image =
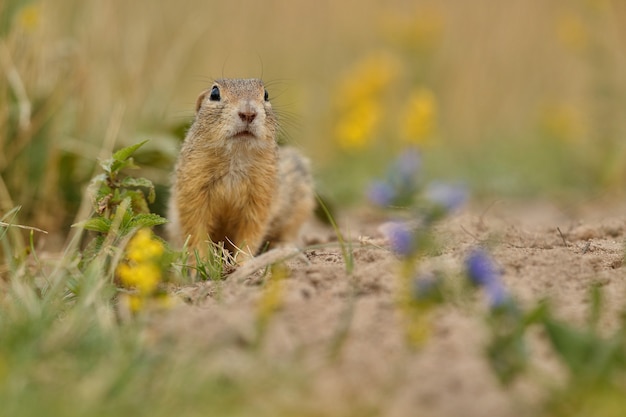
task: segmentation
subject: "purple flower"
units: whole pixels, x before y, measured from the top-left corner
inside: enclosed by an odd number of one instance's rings
[[[418,187],[416,177],[421,165],[420,155],[415,148],[410,148],[398,156],[388,169],[385,180],[374,181],[370,186],[367,193],[368,199],[374,204],[382,207],[386,207],[395,204],[408,204],[412,199],[413,195]]]
[[[494,308],[500,307],[509,303],[511,299],[509,295],[504,287],[500,281],[498,281],[484,288],[487,296],[488,302],[491,307]]]
[[[465,263],[468,277],[472,283],[478,286],[483,287],[488,297],[489,303],[492,308],[498,307],[508,302],[510,298],[505,288],[502,283],[500,274],[489,255],[483,249],[474,249],[467,258]]]
[[[474,249],[469,255],[466,260],[465,263],[469,279],[476,285],[481,286],[487,286],[492,283],[499,280],[499,275],[493,262],[488,254],[483,249]]]
[[[408,256],[413,252],[415,243],[413,234],[406,223],[398,222],[390,222],[383,225],[383,231],[390,243],[391,249],[397,254],[404,257]]]
[[[464,204],[468,197],[467,189],[463,186],[438,182],[433,182],[425,189],[425,197],[433,203],[443,208],[447,212],[452,212],[457,210]]]
[[[383,207],[385,207],[391,204],[396,195],[395,190],[388,183],[381,181],[374,181],[370,186],[368,192],[368,199],[374,204]]]

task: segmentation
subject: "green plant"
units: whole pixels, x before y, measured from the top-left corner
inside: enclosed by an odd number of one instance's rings
[[[149,228],[166,223],[166,219],[150,212],[148,204],[154,202],[155,196],[154,186],[151,181],[145,178],[138,178],[122,175],[122,170],[136,168],[132,157],[133,153],[148,141],[143,142],[124,148],[114,153],[111,158],[100,162],[104,172],[93,179],[90,188],[95,217],[75,225],[97,233],[90,249],[92,253],[98,253],[103,246],[105,239],[109,239],[110,243],[116,242],[125,237],[131,232],[141,228]]]
[[[384,209],[392,219],[382,226],[391,249],[401,261],[400,279],[401,287],[398,304],[404,315],[407,341],[413,346],[422,346],[430,334],[430,314],[435,307],[445,301],[442,295],[442,281],[437,277],[422,277],[418,272],[418,264],[424,258],[436,252],[438,245],[434,230],[435,224],[457,209],[466,201],[467,193],[464,187],[450,184],[424,181],[421,174],[421,156],[415,147],[408,147],[390,165],[384,178],[371,183],[367,192],[370,202],[380,209]]]
[[[508,385],[521,376],[528,367],[530,362],[527,334],[530,328],[539,327],[547,337],[547,342],[556,356],[567,370],[567,378],[563,386],[556,390],[544,407],[549,415],[583,416],[592,410],[595,416],[613,416],[626,405],[623,396],[615,394],[626,390],[626,311],[622,312],[619,326],[609,334],[602,332],[597,324],[603,310],[602,293],[599,285],[592,286],[589,293],[590,305],[586,327],[580,327],[562,320],[553,313],[548,300],[541,301],[536,306],[523,310],[504,287],[498,271],[490,257],[483,249],[477,249],[470,253],[466,261],[467,275],[476,286],[484,289],[488,296],[489,308],[486,319],[491,335],[487,350],[487,357],[493,370],[502,383]]]
[[[207,241],[207,257],[203,259],[197,250],[194,250],[192,255],[194,259],[194,263],[186,268],[196,271],[196,277],[202,280],[206,280],[215,281],[224,279],[228,273],[233,271],[235,263],[232,253],[225,249],[223,242],[215,243],[211,241]],[[182,254],[188,253],[186,247],[182,249]],[[186,264],[186,256],[184,255],[185,259],[182,264]]]

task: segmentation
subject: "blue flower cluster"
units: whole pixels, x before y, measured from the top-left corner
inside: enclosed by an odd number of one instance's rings
[[[468,198],[468,193],[466,188],[462,186],[453,184],[438,182],[433,182],[427,186],[424,192],[425,198],[437,206],[443,208],[445,212],[450,213],[455,211],[462,207],[462,206]]]
[[[416,244],[413,232],[405,222],[395,221],[397,222],[391,222],[386,225],[384,232],[389,242],[393,252],[402,257],[407,257],[411,255],[416,248]]]
[[[402,208],[411,215],[410,222],[405,221],[396,221],[389,223],[383,231],[390,243],[391,249],[399,256],[408,259],[424,248],[423,243],[433,223],[451,212],[460,208],[467,198],[467,191],[464,187],[440,182],[425,183],[420,174],[422,163],[420,153],[414,148],[408,148],[391,164],[384,179],[375,181],[370,186],[368,190],[368,198],[374,205],[384,208]],[[414,222],[420,227],[413,227]]]
[[[372,182],[368,190],[367,195],[370,202],[379,207],[407,207],[413,205],[417,199],[421,199],[438,209],[448,213],[460,208],[467,199],[467,191],[465,187],[441,182],[435,182],[424,185],[420,177],[420,171],[422,164],[419,152],[414,148],[408,148],[390,166],[384,179]]]
[[[385,179],[374,181],[370,186],[368,192],[368,198],[374,204],[381,207],[387,207],[397,205],[410,204],[412,198],[416,192],[418,187],[418,176],[421,165],[421,158],[419,153],[415,148],[410,148],[400,155],[393,163],[388,170]]]
[[[505,288],[501,280],[501,275],[491,258],[484,249],[474,249],[466,259],[465,264],[468,277],[473,284],[484,289],[487,295],[491,307],[496,308],[509,303],[510,297]]]

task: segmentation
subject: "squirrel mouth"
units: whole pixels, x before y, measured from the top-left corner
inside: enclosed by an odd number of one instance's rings
[[[249,130],[245,129],[238,132],[233,135],[233,138],[250,138],[250,137],[254,138],[256,136]]]

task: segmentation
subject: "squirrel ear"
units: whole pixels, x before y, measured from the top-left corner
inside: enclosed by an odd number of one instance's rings
[[[208,92],[208,90],[204,90],[198,97],[196,103],[196,112],[198,112],[204,100],[204,99]]]

